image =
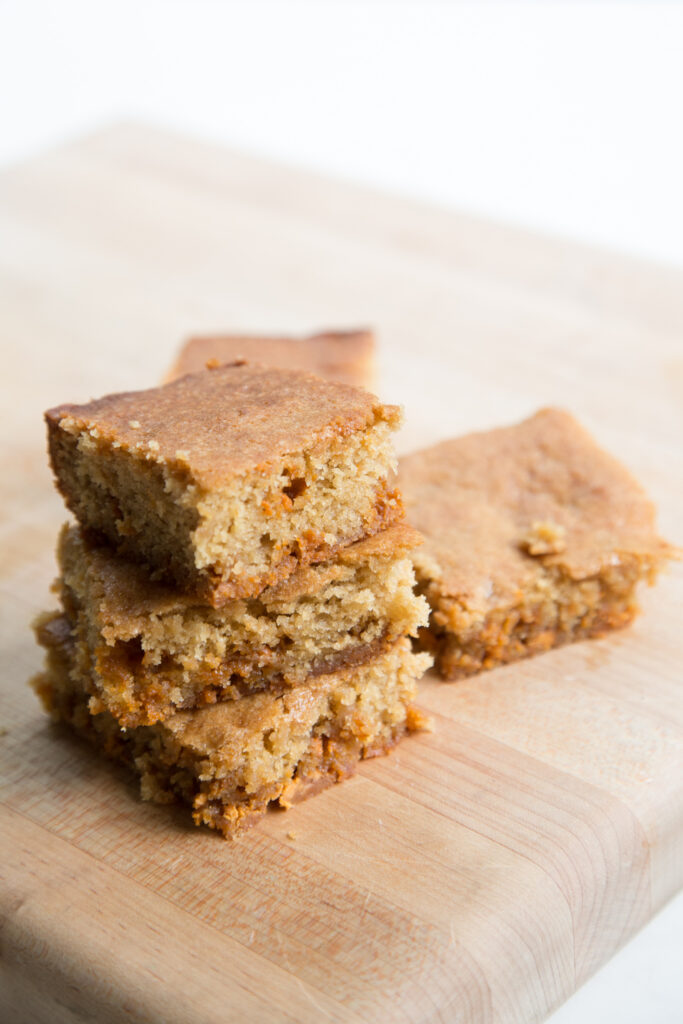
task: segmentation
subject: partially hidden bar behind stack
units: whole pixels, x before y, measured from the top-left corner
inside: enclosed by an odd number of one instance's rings
[[[167,383],[187,374],[202,371],[209,364],[221,364],[243,359],[276,368],[305,370],[326,379],[375,391],[375,341],[373,332],[367,329],[350,330],[329,330],[305,337],[223,334],[202,335],[191,338],[185,342],[164,379]]]

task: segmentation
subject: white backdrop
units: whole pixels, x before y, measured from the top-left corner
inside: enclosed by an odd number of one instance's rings
[[[90,0],[0,0],[0,169],[111,119],[144,119],[266,155],[497,218],[683,266],[683,4],[597,2],[493,3],[304,0],[118,0],[109,3]],[[679,1024],[683,1019],[683,902],[680,897],[552,1019],[553,1024]]]
[[[350,0],[224,2],[207,0],[59,0],[0,0],[0,166],[109,118],[142,117],[278,157],[498,217],[683,265],[683,131],[683,4],[646,2],[447,3]]]

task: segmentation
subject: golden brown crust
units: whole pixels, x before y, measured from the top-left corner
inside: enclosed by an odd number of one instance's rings
[[[215,608],[234,598],[251,596],[286,579],[300,565],[328,559],[345,546],[380,531],[404,515],[399,495],[387,482],[395,464],[390,435],[400,421],[400,412],[358,389],[323,381],[306,373],[235,364],[183,378],[160,389],[108,396],[85,406],[63,406],[46,413],[50,457],[59,488],[72,512],[92,538],[104,540],[123,557],[144,564],[151,573]]]
[[[120,452],[127,452],[140,460],[162,465],[181,480],[208,491],[224,486],[236,477],[249,472],[264,473],[289,453],[324,449],[333,438],[343,437],[383,420],[398,424],[399,409],[384,405],[366,391],[323,380],[303,371],[276,369],[241,362],[186,376],[155,389],[109,395],[84,405],[63,404],[45,412],[51,438],[59,431],[74,435],[89,434],[100,448],[114,447]]]
[[[306,370],[327,379],[373,391],[375,383],[374,360],[375,341],[372,331],[365,329],[344,331],[328,331],[302,338],[234,335],[224,334],[191,338],[183,345],[174,363],[165,376],[164,383],[168,383],[185,375],[202,371],[211,363],[223,364],[242,359],[276,368]]]
[[[518,658],[578,637],[593,635],[631,620],[635,609],[634,588],[639,579],[649,579],[673,550],[656,534],[654,507],[629,472],[596,444],[587,432],[566,412],[547,408],[518,425],[456,438],[400,460],[399,478],[408,516],[425,537],[425,545],[416,557],[418,580],[433,609],[428,642],[438,655],[441,672],[451,678]]]

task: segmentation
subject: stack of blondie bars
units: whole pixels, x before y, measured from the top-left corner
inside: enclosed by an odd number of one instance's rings
[[[82,406],[65,405],[47,412],[50,455],[58,486],[78,524],[63,528],[58,546],[60,611],[41,616],[36,632],[47,653],[47,666],[35,685],[48,708],[112,756],[133,766],[141,777],[143,797],[163,802],[178,798],[192,805],[194,819],[232,837],[276,801],[284,806],[351,773],[359,760],[389,750],[403,734],[424,724],[412,704],[417,681],[432,659],[412,650],[409,638],[428,623],[427,601],[415,595],[411,552],[421,538],[404,520],[401,499],[391,482],[394,463],[392,433],[400,420],[398,408],[382,404],[366,391],[299,372],[237,362],[181,378],[153,390],[109,396]]]

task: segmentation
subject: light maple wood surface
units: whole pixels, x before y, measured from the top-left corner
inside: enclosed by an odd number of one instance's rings
[[[156,383],[186,334],[217,330],[290,332],[370,324],[380,333],[381,395],[406,406],[403,451],[472,429],[516,421],[546,403],[567,406],[639,476],[659,506],[662,533],[683,543],[683,277],[677,273],[282,168],[141,127],[122,124],[0,175],[0,336],[2,340],[2,703],[0,837],[0,1017],[15,1024],[76,1021],[211,1024],[215,1022],[536,1022],[565,999],[671,896],[683,881],[682,636],[683,567],[675,565],[643,599],[644,613],[632,629],[455,684],[425,679],[419,701],[434,717],[435,731],[406,740],[392,756],[363,765],[355,778],[286,813],[273,813],[235,845],[189,826],[186,810],[142,804],[128,776],[49,724],[25,682],[41,663],[28,626],[35,612],[53,605],[54,541],[65,514],[48,472],[41,412],[50,405]]]

